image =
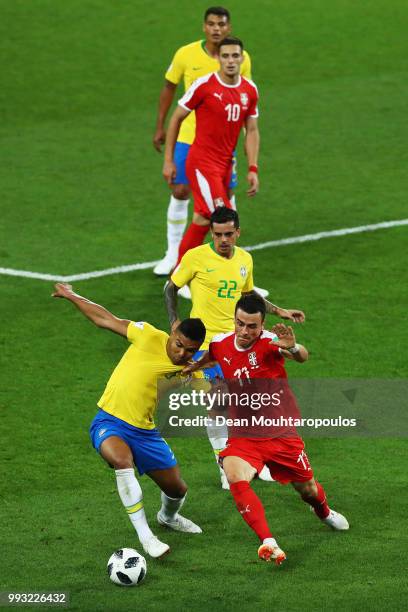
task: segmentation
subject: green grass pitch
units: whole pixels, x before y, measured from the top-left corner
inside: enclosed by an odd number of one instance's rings
[[[236,512],[229,494],[220,489],[210,446],[204,438],[176,439],[172,442],[190,489],[184,513],[203,526],[204,534],[192,537],[156,529],[173,551],[164,561],[148,560],[147,580],[137,589],[117,589],[107,578],[105,563],[116,547],[139,546],[116,492],[113,476],[91,448],[87,431],[104,384],[127,343],[94,328],[66,303],[51,300],[52,282],[1,275],[0,357],[1,361],[0,416],[2,423],[0,513],[2,540],[0,591],[69,591],[71,610],[267,610],[405,610],[406,476],[402,468],[407,442],[402,438],[316,438],[305,441],[318,479],[325,485],[332,505],[350,518],[351,530],[344,534],[332,533],[319,523],[289,488],[258,482],[253,485],[264,502],[272,528],[289,559],[280,569],[256,560],[257,541]],[[161,176],[161,158],[151,147],[158,93],[174,49],[199,37],[202,14],[209,3],[113,0],[0,0],[0,237],[0,267],[67,275],[157,259],[163,255],[168,190]],[[241,182],[237,192],[242,224],[241,245],[406,217],[407,170],[408,12],[405,0],[309,0],[230,0],[234,31],[245,41],[253,61],[253,75],[261,93],[261,191],[254,201],[245,200],[244,157],[239,155]],[[304,378],[405,379],[408,336],[406,328],[406,227],[402,227],[253,252],[257,285],[269,288],[275,303],[304,309],[308,317],[297,338],[311,349],[311,359],[300,371]],[[161,282],[146,270],[76,283],[76,289],[120,315],[167,328]],[[142,479],[145,503],[152,526],[158,505],[158,491],[147,477]],[[290,364],[289,376],[297,375],[296,364]]]

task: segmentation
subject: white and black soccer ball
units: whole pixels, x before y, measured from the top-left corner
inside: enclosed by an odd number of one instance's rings
[[[144,557],[134,549],[128,548],[122,548],[113,553],[109,559],[107,567],[109,578],[110,576],[111,581],[120,586],[134,586],[140,584],[143,580],[147,572],[146,561]]]

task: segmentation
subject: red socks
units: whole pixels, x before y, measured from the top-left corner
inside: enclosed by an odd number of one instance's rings
[[[326,519],[330,512],[326,499],[326,495],[323,488],[319,482],[315,481],[317,487],[318,495],[314,498],[302,495],[302,499],[307,503],[312,506],[316,515],[321,519]]]
[[[204,239],[210,228],[210,225],[203,226],[191,223],[188,228],[184,235],[179,247],[178,259],[176,265],[178,265],[181,259],[185,253],[189,250],[200,245],[204,243]]]
[[[251,488],[247,481],[240,481],[235,483],[230,484],[230,490],[236,504],[238,510],[245,521],[258,536],[262,543],[264,539],[273,537],[267,523],[263,506],[259,498]]]

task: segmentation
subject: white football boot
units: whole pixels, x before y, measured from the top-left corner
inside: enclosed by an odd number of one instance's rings
[[[163,259],[159,261],[153,269],[153,273],[158,276],[168,276],[175,266],[177,261],[178,251],[175,252],[175,253],[167,251]]]
[[[220,466],[219,468],[220,472],[220,476],[221,484],[223,490],[230,490],[230,486],[228,480],[224,471]]]
[[[349,530],[349,524],[346,518],[341,514],[333,510],[330,510],[330,513],[325,519],[321,520],[335,530]]]
[[[197,525],[190,520],[178,514],[171,520],[166,519],[162,516],[160,510],[157,515],[157,520],[160,525],[165,526],[176,531],[184,532],[189,533],[202,533],[202,529]]]
[[[191,293],[190,289],[188,285],[184,285],[184,286],[180,288],[177,295],[180,296],[185,299],[191,300]]]
[[[267,538],[259,548],[258,551],[258,557],[263,560],[269,562],[274,561],[276,565],[281,565],[286,559],[286,554],[279,547],[275,539],[273,538]]]
[[[266,464],[264,466],[259,474],[258,478],[263,481],[272,482],[274,482],[274,480],[271,475],[269,469]]]
[[[170,546],[160,541],[157,537],[154,535],[147,540],[141,543],[144,550],[147,554],[153,558],[159,558],[161,557],[170,551]]]
[[[255,291],[260,295],[261,295],[261,297],[265,298],[269,295],[269,291],[268,290],[257,287],[254,286],[253,289]]]

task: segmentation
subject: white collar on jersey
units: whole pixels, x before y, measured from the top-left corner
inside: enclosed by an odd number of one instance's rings
[[[236,333],[234,336],[234,345],[235,349],[241,352],[243,352],[251,350],[255,344],[259,339],[268,338],[271,340],[277,340],[278,336],[273,332],[271,332],[267,330],[263,330],[260,336],[252,343],[250,347],[246,348],[241,348],[237,345],[236,338]],[[226,333],[225,336],[227,335]]]
[[[234,346],[237,351],[241,352],[245,352],[251,350],[259,338],[258,338],[252,343],[250,347],[245,348],[241,348],[237,345],[236,338],[236,334],[234,337]]]
[[[221,86],[222,85],[228,88],[236,88],[240,86],[242,81],[241,75],[239,75],[239,80],[237,84],[233,85],[227,84],[222,81],[217,72],[214,73]]]

